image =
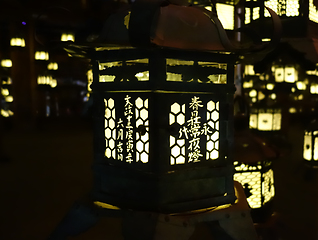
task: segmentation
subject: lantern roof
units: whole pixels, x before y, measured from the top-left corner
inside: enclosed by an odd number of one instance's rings
[[[217,16],[216,12],[208,10],[202,7],[172,4],[163,0],[150,1],[144,0],[137,0],[126,9],[123,9],[109,16],[103,23],[100,31],[88,34],[84,42],[71,44],[66,45],[67,51],[74,56],[82,56],[87,50],[92,48],[96,50],[105,49],[118,49],[134,47],[149,48],[166,48],[195,51],[202,51],[222,53],[235,53],[241,55],[246,55],[250,54],[254,56],[264,54],[264,50],[266,54],[279,42],[280,36],[280,21],[275,12],[271,11],[273,26],[273,37],[271,42],[257,44],[253,43],[249,44],[237,42],[229,39],[226,32]]]

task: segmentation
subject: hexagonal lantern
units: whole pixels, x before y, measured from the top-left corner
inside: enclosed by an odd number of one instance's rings
[[[204,208],[227,203],[234,202],[232,154],[230,150],[233,139],[232,124],[232,98],[234,91],[233,79],[235,55],[216,53],[163,49],[159,48],[145,49],[133,48],[119,49],[111,48],[95,50],[91,55],[93,65],[93,81],[92,85],[95,113],[95,166],[96,184],[93,192],[94,200],[125,208],[166,212],[176,212]]]
[[[318,168],[318,124],[316,120],[313,120],[308,126],[305,131],[304,136],[303,155],[303,157],[307,165],[313,168]]]
[[[255,162],[245,163],[237,161],[234,162],[236,172],[234,175],[234,179],[242,184],[249,204],[252,209],[252,214],[257,221],[257,222],[264,218],[269,216],[263,216],[267,211],[267,207],[271,202],[275,195],[274,180],[274,174],[272,168],[272,161],[270,160]]]
[[[258,103],[260,104],[254,104],[250,111],[250,128],[252,129],[256,129],[260,131],[264,131],[268,132],[273,131],[277,131],[281,130],[281,125],[282,119],[281,108],[278,107],[273,105],[274,106],[267,106],[263,103]]]
[[[93,76],[91,87],[94,104],[94,163],[95,185],[92,195],[94,201],[116,206],[123,209],[169,213],[183,212],[233,203],[235,199],[233,176],[234,171],[232,151],[233,133],[234,66],[239,57],[232,52],[238,49],[233,46],[215,13],[202,8],[181,6],[162,1],[137,0],[127,9],[110,16],[105,22],[101,33],[86,37],[94,42],[81,45],[68,43],[67,51],[75,56],[85,56],[91,60]],[[273,17],[274,29],[273,40],[268,49],[258,46],[249,48],[250,52],[257,53],[256,49],[269,50],[279,41],[280,24],[277,15],[269,9],[270,13]],[[247,49],[239,49],[240,54]]]

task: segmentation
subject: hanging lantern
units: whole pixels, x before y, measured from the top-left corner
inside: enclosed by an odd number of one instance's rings
[[[36,51],[35,54],[35,60],[49,60],[49,53],[45,51]]]
[[[294,65],[273,65],[272,68],[273,72],[274,70],[275,81],[278,83],[284,82],[289,83],[296,83],[294,82],[298,81],[298,71]]]
[[[96,51],[93,57],[93,71],[94,79],[91,86],[94,97],[96,125],[96,159],[99,163],[95,169],[98,180],[104,186],[95,193],[97,201],[130,208],[149,210],[161,210],[170,212],[197,209],[233,200],[233,194],[230,162],[231,154],[229,147],[231,132],[227,130],[231,121],[230,110],[230,97],[233,93],[233,55],[169,50],[151,50],[125,49],[113,50]]]
[[[310,93],[313,94],[318,94],[318,84],[316,83],[311,83],[310,88]]]
[[[244,189],[247,200],[249,204],[252,209],[252,216],[257,215],[257,211],[261,211],[262,209],[266,208],[266,205],[270,203],[274,198],[275,194],[274,183],[274,174],[272,168],[272,161],[264,161],[251,163],[247,163],[235,161],[234,163],[235,169],[234,180],[240,182]]]
[[[235,198],[233,183],[233,160],[231,148],[233,140],[233,120],[234,66],[238,58],[232,51],[233,47],[216,15],[203,8],[180,6],[173,4],[161,5],[152,1],[134,1],[130,11],[114,14],[105,23],[103,32],[93,44],[83,47],[70,44],[68,52],[76,56],[85,56],[91,59],[93,72],[92,95],[94,100],[95,178],[95,187],[92,195],[95,201],[113,205],[120,208],[171,213],[189,211],[233,202]],[[269,10],[273,16],[275,33],[280,31],[279,19],[273,11]],[[278,34],[274,34],[274,43],[278,42]],[[98,40],[107,42],[98,47]],[[149,24],[155,20],[158,24]]]
[[[275,107],[269,107],[265,105],[258,104],[254,104],[250,111],[250,128],[252,129],[256,129],[260,131],[277,131],[281,129],[281,121],[282,119],[281,108]]]
[[[12,61],[9,59],[2,59],[1,62],[1,66],[7,68],[13,67],[12,66]]]
[[[10,45],[14,47],[25,47],[25,42],[24,38],[20,38],[16,37],[14,39],[13,37],[10,41]]]
[[[75,37],[73,33],[63,33],[61,36],[61,41],[70,41],[74,42],[75,41]]]
[[[54,62],[51,62],[47,65],[47,69],[50,70],[58,70],[58,63]]]
[[[310,124],[305,131],[304,136],[303,156],[304,159],[307,164],[312,167],[317,168],[318,168],[318,125],[316,120],[315,120],[310,123]]]
[[[272,212],[271,205],[275,195],[274,180],[274,173],[272,167],[272,161],[278,156],[277,151],[262,139],[251,132],[248,129],[244,130],[235,131],[234,154],[234,163],[235,169],[234,180],[240,182],[244,189],[247,200],[252,210],[251,213],[254,219],[254,222],[262,222],[266,218],[270,216]]]
[[[51,88],[55,88],[57,85],[57,80],[52,77],[53,76],[39,75],[37,78],[37,84],[41,86],[50,86]]]

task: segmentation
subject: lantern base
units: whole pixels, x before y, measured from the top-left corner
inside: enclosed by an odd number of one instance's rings
[[[192,169],[162,174],[149,173],[107,165],[95,165],[94,169],[95,177],[95,188],[93,191],[93,199],[96,201],[105,202],[117,206],[122,209],[129,209],[141,211],[148,211],[164,213],[174,213],[183,212],[212,207],[235,202],[235,196],[232,175],[230,174],[233,170],[232,166],[216,168],[210,168]]]

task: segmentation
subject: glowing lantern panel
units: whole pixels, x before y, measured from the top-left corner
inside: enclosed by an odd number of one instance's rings
[[[233,30],[234,28],[234,7],[235,6],[226,4],[220,3],[216,3],[216,7],[218,14],[218,16],[224,28],[225,29],[229,30]]]

